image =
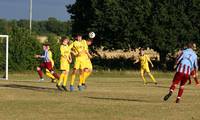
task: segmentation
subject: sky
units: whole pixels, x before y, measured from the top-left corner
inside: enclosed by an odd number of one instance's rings
[[[70,15],[66,10],[65,5],[73,4],[76,1],[74,0],[32,0],[33,12],[32,18],[33,16],[33,20],[46,20],[50,17],[54,17],[58,19],[63,21],[68,20],[70,19]],[[23,19],[29,19],[29,6],[30,0],[0,0],[0,18],[7,19],[7,20],[18,19],[16,20]]]

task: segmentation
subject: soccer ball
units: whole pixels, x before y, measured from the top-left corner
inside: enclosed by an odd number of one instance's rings
[[[95,33],[93,32],[89,32],[88,36],[89,34],[89,38],[94,38],[95,37]]]

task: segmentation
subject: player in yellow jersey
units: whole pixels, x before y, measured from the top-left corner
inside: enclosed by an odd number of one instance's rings
[[[86,85],[86,80],[91,74],[93,69],[92,64],[90,59],[92,58],[92,57],[89,52],[88,45],[89,47],[92,43],[92,40],[90,39],[86,41],[85,42],[85,51],[87,55],[86,57],[85,55],[84,64],[83,75],[82,84],[83,88],[84,88],[88,87]]]
[[[55,82],[57,80],[55,78],[47,68],[46,70],[46,74],[50,79],[51,77],[51,82]],[[48,52],[51,63],[52,63],[52,67],[54,67],[54,61],[52,56],[53,56],[51,51],[49,46]]]
[[[157,82],[151,73],[149,67],[149,62],[153,68],[153,65],[150,59],[147,55],[144,54],[144,49],[141,48],[140,51],[139,59],[137,59],[134,63],[134,64],[138,62],[140,62],[141,68],[140,69],[140,73],[142,78],[144,82],[144,86],[145,84],[146,86],[147,82],[144,76],[144,73],[147,72],[147,73],[150,77],[152,81],[156,84],[157,84]]]
[[[85,51],[86,45],[85,47],[86,43],[85,45],[86,41],[84,40],[83,40],[81,35],[77,35],[76,40],[77,41],[75,41],[71,44],[73,53],[75,57],[74,67],[71,75],[70,90],[70,91],[74,91],[74,83],[75,77],[78,72],[79,69],[79,75],[80,75],[78,87],[79,91],[83,90],[82,89],[82,82],[84,77],[83,72],[85,64],[84,62],[86,57],[87,57],[86,50]]]
[[[70,63],[72,62],[71,55],[71,48],[72,47],[68,46],[69,40],[67,37],[62,37],[61,41],[62,45],[60,47],[61,56],[60,59],[60,69],[62,72],[60,76],[60,78],[58,82],[57,83],[56,87],[60,90],[63,90],[61,89],[62,87],[64,91],[67,91],[66,85],[67,85],[68,74],[70,67]]]

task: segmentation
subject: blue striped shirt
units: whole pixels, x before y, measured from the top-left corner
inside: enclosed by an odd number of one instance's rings
[[[42,58],[44,62],[50,62],[50,58],[48,52],[48,50],[44,50],[42,55],[41,58]]]
[[[194,69],[198,70],[198,66],[197,57],[196,53],[191,49],[189,48],[185,50],[183,50],[183,51],[179,58],[178,57],[178,62],[179,64],[177,68],[177,72],[179,72],[190,75],[191,71]]]

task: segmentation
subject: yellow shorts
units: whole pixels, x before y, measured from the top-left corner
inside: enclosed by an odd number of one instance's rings
[[[70,65],[68,61],[66,60],[68,59],[61,59],[60,62],[60,70],[62,70],[69,71],[70,67]]]
[[[85,61],[84,66],[84,68],[87,68],[91,70],[93,69],[91,61],[88,57]]]
[[[85,67],[84,62],[84,58],[82,57],[76,57],[74,65],[74,69],[84,69],[84,65]]]
[[[140,71],[141,73],[148,72],[146,73],[150,72],[150,71],[149,67],[141,67]]]

